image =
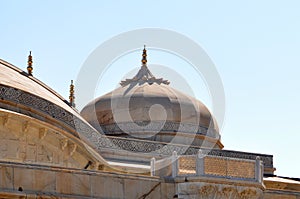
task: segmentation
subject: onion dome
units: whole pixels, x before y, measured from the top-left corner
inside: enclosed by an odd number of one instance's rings
[[[223,146],[219,139],[220,139],[218,127],[214,118],[208,109],[202,102],[175,89],[169,86],[169,81],[162,78],[157,78],[152,74],[147,66],[146,49],[144,48],[143,53],[142,66],[136,75],[131,79],[126,79],[120,83],[121,87],[95,99],[84,107],[81,112],[81,116],[100,132],[110,136],[116,136],[148,140],[159,142],[172,143],[205,147],[223,148]]]

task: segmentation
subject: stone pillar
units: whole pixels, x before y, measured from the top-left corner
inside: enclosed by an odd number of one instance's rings
[[[150,167],[151,171],[150,169],[151,176],[155,176],[155,158],[153,158],[155,157],[151,158],[150,166],[151,168]]]
[[[203,176],[204,174],[204,154],[203,154],[201,149],[200,148],[196,156],[196,175],[199,176]]]
[[[176,151],[174,151],[172,155],[172,177],[176,177],[178,174],[178,168],[179,170],[178,165],[178,156]]]

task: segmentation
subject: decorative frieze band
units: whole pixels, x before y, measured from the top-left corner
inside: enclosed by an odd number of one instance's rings
[[[150,121],[152,122],[144,121],[136,121],[134,122],[127,122],[117,123],[102,125],[101,126],[102,129],[105,134],[113,135],[117,135],[128,132],[134,133],[137,132],[136,127],[137,124],[139,127],[138,131],[149,132],[179,132],[195,134],[207,135],[208,128],[198,125],[182,123],[178,122],[168,121]],[[214,132],[209,134],[212,138],[216,136],[211,136],[217,134],[217,132]]]

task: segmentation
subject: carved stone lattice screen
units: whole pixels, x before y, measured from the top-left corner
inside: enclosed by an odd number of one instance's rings
[[[259,157],[255,160],[244,159],[236,158],[231,158],[219,156],[204,155],[200,152],[196,155],[182,155],[178,156],[174,150],[172,157],[167,158],[156,161],[155,158],[152,158],[151,163],[151,175],[178,177],[176,176],[201,176],[205,177],[226,178],[238,180],[249,181],[262,182],[264,168],[262,162]]]
[[[226,165],[227,165],[226,159],[217,157],[205,157],[204,160],[204,174],[206,175],[210,175],[223,176],[225,177],[227,173],[226,169]]]
[[[195,156],[179,156],[178,160],[179,166],[178,164],[179,170],[178,174],[181,175],[190,175],[188,174],[195,175],[196,173],[196,160]]]
[[[255,161],[249,160],[245,160],[230,158],[218,157],[206,156],[204,159],[204,174],[207,175],[212,175],[219,176],[236,178],[240,178],[255,179]]]

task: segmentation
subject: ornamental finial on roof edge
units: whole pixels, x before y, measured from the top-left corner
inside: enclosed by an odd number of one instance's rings
[[[70,88],[69,103],[71,107],[75,107],[75,102],[74,87],[73,80],[71,80]]]
[[[30,53],[28,57],[28,63],[27,61],[28,65],[27,68],[28,75],[32,76],[33,66],[32,68],[32,63],[33,63],[32,59],[31,50]]]

